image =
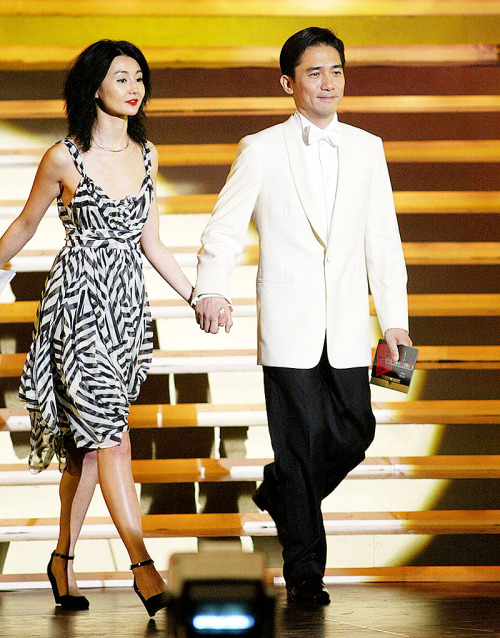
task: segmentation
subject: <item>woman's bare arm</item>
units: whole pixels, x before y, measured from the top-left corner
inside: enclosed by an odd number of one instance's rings
[[[151,173],[155,187],[155,196],[146,222],[143,228],[141,239],[141,246],[145,255],[155,269],[176,292],[188,302],[190,301],[192,295],[193,287],[178,264],[170,251],[162,242],[159,235],[159,217],[156,193],[156,180],[158,161],[158,155],[155,146],[150,143],[153,167]]]
[[[29,197],[21,213],[12,223],[0,239],[0,268],[4,267],[7,262],[20,251],[34,234],[41,220],[52,202],[60,193],[65,176],[71,168],[71,158],[63,145],[55,145],[48,150],[43,157],[37,171]]]

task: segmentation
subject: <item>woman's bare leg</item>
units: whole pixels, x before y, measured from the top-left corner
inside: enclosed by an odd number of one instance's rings
[[[95,489],[98,477],[97,472],[97,451],[78,450],[73,445],[68,452],[68,465],[61,478],[59,490],[61,506],[59,536],[55,551],[65,555],[74,555],[74,548]],[[53,558],[51,570],[56,579],[60,595],[69,594],[75,596],[81,595],[76,583],[73,567],[73,562],[57,557]]]
[[[83,461],[81,478],[75,495],[71,511],[70,524],[70,542],[68,551],[69,555],[74,555],[75,551],[75,545],[79,537],[84,520],[98,481],[97,460],[97,451],[92,451],[85,454]],[[76,582],[73,565],[73,561],[68,561],[68,566],[67,570],[69,595],[81,595]]]
[[[99,449],[97,457],[99,480],[102,492],[112,519],[127,549],[132,564],[146,560],[150,558],[143,540],[142,522],[140,506],[132,475],[131,464],[130,438],[129,432],[124,432],[120,445],[114,447]],[[164,588],[163,580],[152,564],[133,571],[138,587],[145,599],[162,592]]]

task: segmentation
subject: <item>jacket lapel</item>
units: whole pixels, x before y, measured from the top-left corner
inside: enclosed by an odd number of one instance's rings
[[[328,245],[330,246],[336,235],[336,230],[341,222],[342,216],[348,208],[347,203],[349,199],[351,188],[351,180],[349,179],[348,166],[355,166],[355,163],[350,162],[350,156],[352,149],[351,145],[347,142],[347,134],[345,129],[343,129],[341,143],[338,149],[338,176],[336,193],[328,239]]]
[[[309,174],[306,163],[303,143],[298,132],[293,116],[283,123],[283,130],[290,168],[300,201],[314,233],[320,242],[326,247],[327,238],[325,225],[314,189]]]

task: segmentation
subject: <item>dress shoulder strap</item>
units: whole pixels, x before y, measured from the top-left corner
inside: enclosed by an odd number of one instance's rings
[[[71,140],[65,137],[62,141],[68,149],[79,172],[84,176],[86,176],[86,174],[83,163],[78,148],[75,143]]]
[[[151,158],[151,152],[149,146],[147,142],[145,142],[142,146],[142,152],[143,156],[147,175],[149,175],[152,167]]]

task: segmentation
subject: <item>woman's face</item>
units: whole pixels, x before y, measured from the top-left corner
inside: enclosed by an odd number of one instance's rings
[[[102,110],[111,115],[124,118],[135,115],[139,109],[145,94],[145,90],[142,71],[139,65],[134,59],[127,56],[120,55],[114,58],[102,83],[96,92],[95,97],[97,99]]]

